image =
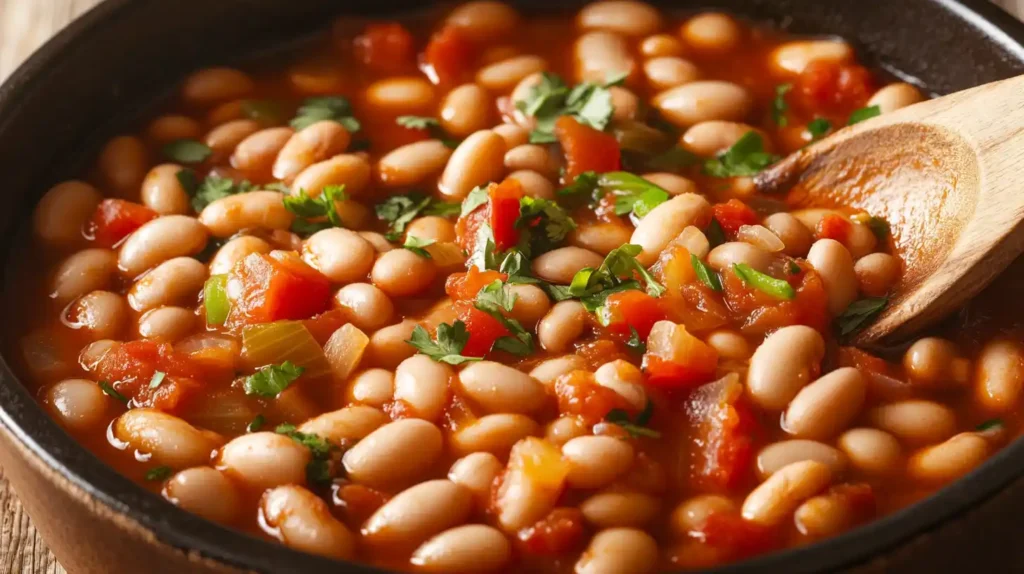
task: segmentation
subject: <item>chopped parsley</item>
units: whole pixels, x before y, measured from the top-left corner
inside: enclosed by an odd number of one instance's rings
[[[291,120],[290,125],[297,130],[301,130],[317,122],[327,120],[334,121],[340,124],[350,133],[358,132],[361,128],[360,122],[352,116],[351,104],[346,98],[339,96],[324,96],[306,99],[298,110],[296,117]]]
[[[177,173],[178,180],[192,197],[191,203],[193,208],[196,212],[201,212],[206,206],[215,201],[236,194],[250,192],[254,186],[246,180],[236,182],[232,179],[211,175],[205,178],[201,183],[197,183],[194,172],[183,169]]]
[[[432,259],[432,255],[424,248],[435,243],[435,240],[408,235],[402,247],[412,252],[421,257],[428,259]]]
[[[346,186],[342,185],[328,185],[323,187],[321,194],[315,197],[311,197],[302,189],[297,196],[285,196],[283,200],[285,208],[297,216],[292,225],[292,231],[302,235],[308,235],[324,229],[337,226],[342,228],[343,224],[337,211],[336,202],[345,200],[347,196],[344,191]]]
[[[848,306],[836,319],[836,326],[840,337],[846,337],[860,330],[878,315],[886,306],[888,302],[888,298],[884,297],[877,297],[873,298],[866,298],[855,301]]]
[[[716,271],[709,266],[694,254],[691,254],[691,264],[698,279],[707,286],[714,291],[719,292],[723,290],[721,279]]]
[[[640,337],[637,329],[630,324],[630,330],[631,334],[629,339],[627,340],[626,345],[630,350],[638,354],[644,354],[647,349],[646,343]]]
[[[247,118],[258,122],[264,125],[275,125],[279,124],[283,121],[283,117],[280,103],[273,100],[243,100],[241,103],[241,112]]]
[[[726,242],[726,239],[724,231],[717,219],[713,217],[712,218],[708,226],[704,231],[705,235],[709,242],[709,247],[712,248],[716,247]]]
[[[735,275],[741,279],[747,285],[762,292],[779,299],[790,300],[794,299],[796,295],[794,289],[787,281],[775,278],[756,270],[744,263],[732,264],[732,269]]]
[[[156,371],[153,375],[148,386],[150,390],[159,388],[165,379],[166,375],[163,371]]]
[[[785,97],[788,92],[793,88],[793,84],[788,83],[777,85],[775,89],[775,96],[771,105],[771,114],[773,122],[780,127],[785,127],[789,124],[786,115],[788,107]]]
[[[461,205],[461,216],[465,216],[471,213],[481,206],[486,204],[489,200],[489,186],[483,185],[475,188],[466,196]]]
[[[523,196],[520,201],[520,214],[516,221],[515,226],[523,232],[529,233],[529,241],[531,252],[535,255],[558,247],[564,240],[567,235],[576,228],[575,222],[559,204],[552,200]],[[535,231],[542,231],[542,233],[532,233]]]
[[[853,111],[850,116],[847,125],[852,125],[880,115],[881,111],[879,105],[873,105]]]
[[[665,292],[665,287],[658,283],[650,273],[634,258],[643,250],[639,245],[627,244],[611,251],[598,269],[585,268],[576,273],[569,286],[568,293],[571,297],[578,298],[588,311],[597,314],[600,321],[605,319],[601,310],[610,295],[624,291],[641,289],[641,284],[633,276],[638,275],[645,281],[647,294],[653,297],[659,297]]]
[[[613,83],[597,84],[588,82],[582,83],[570,89],[560,76],[545,71],[539,84],[531,88],[529,95],[524,99],[516,102],[517,109],[524,114],[536,118],[535,128],[530,134],[530,143],[555,143],[554,124],[559,117],[567,115],[573,116],[579,123],[603,131],[608,125],[614,110],[611,94],[607,88],[615,83],[623,80],[620,74],[608,79]]]
[[[290,361],[285,361],[279,365],[268,365],[246,378],[244,382],[244,389],[247,395],[255,395],[272,398],[277,396],[301,376],[305,368],[294,364]]]
[[[463,363],[481,360],[481,357],[467,357],[460,354],[468,341],[469,335],[465,323],[457,319],[453,324],[441,323],[436,329],[436,340],[431,338],[429,332],[421,326],[417,325],[414,329],[410,338],[406,342],[436,362],[441,362],[453,365],[458,365]]]
[[[263,427],[266,422],[266,417],[262,414],[257,414],[253,419],[246,427],[247,432],[251,433],[259,431]]]
[[[169,159],[175,162],[185,164],[196,164],[201,163],[212,155],[212,150],[206,145],[196,140],[190,139],[178,139],[165,144],[162,149],[162,154]]]
[[[632,437],[637,438],[643,437],[652,438],[661,438],[661,433],[646,426],[652,416],[654,407],[653,403],[649,399],[643,411],[637,414],[635,418],[631,418],[629,414],[623,409],[613,409],[605,416],[605,421],[618,425],[628,432]]]
[[[331,454],[339,449],[320,435],[298,431],[293,424],[280,424],[275,429],[275,433],[287,436],[308,449],[313,457],[306,467],[307,480],[314,484],[326,484],[332,479]]]
[[[441,126],[439,120],[433,117],[409,115],[396,117],[396,123],[401,126],[409,129],[422,130],[427,131],[431,137],[440,140],[445,146],[453,149],[457,147],[461,141],[450,137]]]
[[[126,396],[117,391],[108,381],[99,381],[98,385],[104,393],[113,398],[126,405],[128,404],[129,400]]]
[[[162,481],[173,475],[173,469],[168,466],[159,466],[153,468],[146,472],[145,476],[145,480],[150,481]]]
[[[812,137],[811,141],[815,141],[827,135],[832,128],[832,125],[830,121],[824,118],[816,118],[807,124],[806,128],[808,132]]]
[[[870,216],[865,223],[874,234],[878,240],[883,241],[887,240],[891,233],[891,227],[888,221],[883,218],[874,216]]]
[[[409,194],[392,196],[375,206],[375,212],[378,219],[389,223],[389,229],[385,236],[389,241],[398,241],[404,232],[407,225],[421,215],[435,215],[443,217],[459,216],[461,205],[457,203],[447,203],[419,193],[409,193]]]
[[[638,217],[643,217],[653,209],[670,198],[670,194],[666,190],[647,180],[627,172],[611,172],[600,175],[598,182],[599,187],[606,192],[611,192],[615,194],[615,205],[614,210],[617,215],[625,215],[631,212],[635,213]]]
[[[474,304],[475,308],[490,315],[501,323],[512,335],[497,338],[491,349],[505,351],[518,356],[525,356],[531,354],[534,350],[531,334],[523,328],[519,322],[505,315],[512,311],[516,298],[509,287],[500,280],[496,280],[481,289],[478,293]]]
[[[774,162],[778,161],[779,157],[765,151],[762,137],[756,131],[749,131],[727,150],[715,158],[706,160],[703,167],[703,172],[707,175],[720,178],[755,175]]]

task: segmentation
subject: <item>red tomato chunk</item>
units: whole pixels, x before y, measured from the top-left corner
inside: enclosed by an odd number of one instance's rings
[[[296,257],[275,257],[254,252],[238,263],[229,274],[228,287],[231,309],[226,324],[230,327],[292,319],[306,319],[325,310],[330,296],[330,285],[326,278]]]

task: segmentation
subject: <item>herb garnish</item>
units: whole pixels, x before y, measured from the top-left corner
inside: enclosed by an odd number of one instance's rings
[[[308,235],[332,227],[342,227],[343,224],[337,211],[336,202],[345,200],[347,196],[344,191],[345,185],[325,185],[320,195],[311,198],[305,191],[300,189],[298,196],[285,196],[283,200],[285,208],[297,216],[292,225],[292,231],[302,235]]]
[[[198,141],[191,139],[178,139],[165,144],[162,149],[163,155],[174,162],[185,164],[196,164],[201,163],[212,155],[212,151],[210,147]]]
[[[236,183],[234,180],[213,175],[207,176],[201,183],[197,182],[194,171],[187,169],[183,169],[178,171],[176,175],[178,180],[188,193],[192,196],[191,205],[196,212],[201,212],[206,206],[215,201],[236,194],[249,192],[253,189],[253,185],[245,180]]]
[[[794,87],[789,83],[785,84],[777,85],[775,89],[775,96],[771,105],[771,114],[773,122],[780,127],[786,127],[788,123],[785,113],[788,111],[788,106],[784,96]]]
[[[584,82],[570,89],[560,76],[545,71],[539,84],[533,87],[526,98],[515,103],[519,111],[536,119],[536,125],[530,136],[530,143],[555,143],[554,124],[558,118],[565,115],[573,116],[578,122],[603,132],[609,123],[614,109],[608,87],[623,80],[621,73],[608,78],[609,82],[598,84]]]
[[[276,125],[282,122],[282,113],[280,103],[273,100],[243,100],[241,103],[241,111],[243,115],[249,119],[256,121],[264,125]]]
[[[432,255],[424,248],[435,243],[435,240],[426,238],[422,238],[410,235],[408,235],[402,247],[412,252],[421,257],[428,259],[432,259]]]
[[[807,131],[812,137],[811,141],[815,141],[826,135],[832,128],[832,125],[830,121],[824,118],[816,118],[808,123],[806,127]]]
[[[793,288],[787,281],[775,278],[754,269],[747,264],[743,263],[732,264],[732,269],[735,275],[741,279],[745,284],[771,296],[781,299],[790,300],[795,298],[796,294]]]
[[[297,111],[297,116],[291,120],[290,125],[297,130],[301,130],[317,122],[327,120],[334,121],[340,124],[350,133],[358,132],[361,128],[360,122],[352,116],[351,103],[345,98],[340,96],[308,97]]]
[[[461,204],[444,202],[415,192],[409,194],[392,196],[375,206],[375,212],[378,219],[389,223],[389,231],[384,236],[390,241],[398,241],[405,230],[406,226],[416,218],[422,215],[435,215],[443,217],[459,216]]]
[[[99,381],[98,385],[104,393],[113,398],[127,405],[129,400],[126,396],[119,392],[107,381]]]
[[[247,432],[251,433],[256,432],[263,427],[266,421],[265,415],[261,414],[257,414],[253,419],[246,427]]]
[[[850,116],[847,125],[852,125],[880,115],[881,111],[879,105],[873,105],[853,111]]]
[[[396,123],[401,126],[410,129],[427,131],[432,138],[440,140],[445,146],[452,149],[457,148],[461,141],[450,137],[441,126],[439,120],[432,117],[409,115],[405,115],[396,117]]]
[[[720,278],[717,272],[695,255],[691,253],[691,264],[698,279],[703,283],[714,291],[721,292],[723,289]]]
[[[727,150],[715,158],[706,160],[703,167],[703,171],[706,175],[722,178],[755,175],[774,162],[778,161],[779,157],[765,151],[762,137],[756,131],[749,131]]]
[[[453,365],[458,365],[466,362],[481,361],[482,357],[467,357],[460,354],[468,341],[469,335],[465,323],[457,319],[453,324],[441,323],[436,330],[436,341],[431,338],[429,332],[421,326],[417,325],[414,329],[410,338],[406,342],[433,360]]]
[[[279,365],[268,365],[246,378],[244,382],[244,389],[246,394],[267,397],[276,397],[301,376],[306,369],[289,361],[285,361]]]
[[[534,349],[531,334],[523,328],[519,322],[505,315],[511,312],[517,297],[506,284],[499,280],[495,280],[481,289],[478,293],[474,304],[475,308],[490,315],[501,323],[513,335],[500,337],[494,343],[491,349],[505,351],[520,356],[530,355]]]
[[[298,431],[294,424],[280,424],[275,429],[275,433],[287,436],[308,449],[313,457],[306,466],[307,481],[316,484],[324,484],[330,482],[332,477],[330,456],[338,448],[319,435]]]
[[[836,319],[836,323],[840,337],[846,337],[860,330],[878,315],[886,306],[888,302],[888,298],[884,297],[877,297],[873,298],[866,298],[855,301],[848,306]]]
[[[645,354],[647,349],[646,342],[641,339],[636,328],[630,325],[630,330],[631,334],[626,343],[626,347],[638,354]]]
[[[628,413],[622,409],[613,409],[605,416],[605,421],[618,425],[628,432],[634,438],[646,437],[651,438],[661,438],[661,433],[645,426],[649,421],[653,413],[653,403],[649,399],[642,413],[638,413],[636,417],[631,419]]]
[[[571,297],[579,298],[584,307],[590,312],[597,313],[599,321],[605,319],[600,311],[609,296],[615,293],[630,290],[639,290],[642,286],[634,277],[634,273],[645,281],[647,294],[653,297],[659,297],[665,292],[665,287],[658,283],[642,264],[634,258],[641,253],[642,249],[639,245],[627,244],[611,251],[598,269],[585,268],[576,273],[569,286],[568,293]]]

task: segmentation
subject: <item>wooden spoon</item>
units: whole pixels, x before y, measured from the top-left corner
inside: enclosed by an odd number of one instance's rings
[[[903,263],[903,275],[885,311],[857,337],[856,343],[903,340],[940,320],[980,292],[1024,250],[1024,88],[1024,75],[916,104],[848,127],[793,154],[759,174],[754,181],[759,191],[769,193],[789,192],[787,200],[793,208],[850,206],[886,219],[891,226],[896,251]]]

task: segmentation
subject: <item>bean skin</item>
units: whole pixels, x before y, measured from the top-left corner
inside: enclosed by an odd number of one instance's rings
[[[370,517],[363,528],[363,538],[371,546],[407,547],[415,545],[444,530],[458,525],[467,519],[472,507],[472,493],[465,487],[445,479],[423,482],[401,492],[387,502]]]
[[[233,483],[219,471],[210,467],[199,466],[178,472],[165,484],[162,493],[164,497],[173,504],[207,519],[224,524],[230,524],[238,516],[241,506],[238,493]]]
[[[592,538],[590,543],[575,565],[574,574],[648,574],[655,571],[658,558],[658,549],[656,541],[649,535],[641,530],[632,528],[609,528],[599,532]]]
[[[804,326],[788,326],[778,330],[768,336],[751,357],[747,378],[748,393],[757,404],[766,409],[783,410],[803,387],[808,384],[818,371],[825,352],[825,344],[821,335],[812,328]]]
[[[311,553],[344,560],[352,558],[355,548],[355,538],[345,525],[333,517],[326,503],[314,494],[301,487],[293,485],[285,485],[269,490],[262,498],[260,508],[262,517],[280,540],[287,546]]]
[[[426,541],[414,551],[410,562],[420,570],[425,572],[450,574],[457,573],[475,573],[495,571],[500,569],[511,560],[512,547],[505,535],[493,527],[477,524],[472,524],[449,529]]]
[[[352,480],[372,486],[408,482],[418,477],[429,468],[441,453],[442,447],[442,436],[440,430],[429,422],[418,419],[401,419],[378,428],[361,440],[343,455],[343,464]]]

